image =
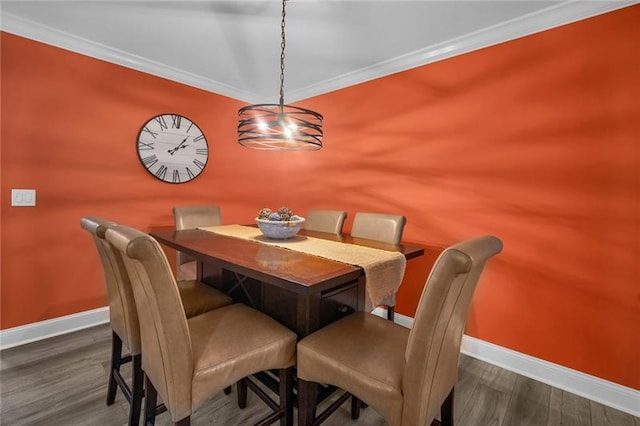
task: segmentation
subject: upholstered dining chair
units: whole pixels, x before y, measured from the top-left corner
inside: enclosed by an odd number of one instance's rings
[[[173,208],[173,213],[176,230],[195,229],[199,227],[222,225],[221,214],[220,207],[211,205],[212,206],[186,206]],[[193,257],[181,252],[177,252],[176,278],[179,280],[184,279],[196,280],[197,276],[197,262]]]
[[[112,346],[107,395],[107,406],[114,403],[118,387],[130,404],[129,425],[138,425],[143,394],[143,372],[141,362],[141,348],[139,322],[128,274],[121,257],[104,238],[107,229],[117,223],[94,217],[81,218],[81,226],[92,235],[103,269],[106,284],[109,307],[110,323],[112,330]],[[232,299],[225,294],[206,285],[192,281],[181,281],[178,285],[180,297],[185,315],[191,317],[233,303]],[[130,387],[120,372],[121,366],[132,361],[132,378]],[[123,356],[123,345],[129,350],[129,355]]]
[[[233,304],[187,319],[182,306],[177,285],[164,252],[157,241],[150,236],[133,228],[119,225],[107,229],[105,237],[121,254],[130,278],[139,319],[146,390],[145,411],[145,425],[154,425],[156,398],[160,395],[174,423],[181,426],[189,425],[192,414],[210,398],[232,384],[256,372],[279,369],[279,404],[269,398],[256,392],[274,411],[259,424],[269,424],[279,419],[282,425],[293,425],[293,367],[295,363],[296,334],[264,314],[243,304]]]
[[[351,232],[351,237],[373,240],[396,245],[400,244],[405,224],[406,224],[406,217],[402,215],[378,213],[359,212],[355,214]],[[381,304],[387,308],[387,319],[393,321],[394,317],[396,301],[396,295],[392,294],[383,300]]]
[[[341,234],[344,222],[347,216],[347,212],[335,210],[309,210],[305,218],[304,229],[321,232],[336,234]]]
[[[448,248],[440,255],[427,280],[417,310],[412,329],[408,329],[369,313],[359,312],[329,325],[302,339],[298,344],[297,362],[299,418],[299,426],[318,425],[352,394],[352,417],[357,418],[359,405],[354,403],[356,397],[371,406],[392,426],[430,425],[440,411],[442,425],[453,425],[453,403],[461,341],[474,291],[487,260],[502,250],[502,242],[494,236],[484,236],[456,244]],[[316,383],[332,384],[348,392],[315,418]]]

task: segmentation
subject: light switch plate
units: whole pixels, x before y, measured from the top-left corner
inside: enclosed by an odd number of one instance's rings
[[[11,201],[12,206],[36,206],[36,189],[12,189],[11,196],[12,196]]]

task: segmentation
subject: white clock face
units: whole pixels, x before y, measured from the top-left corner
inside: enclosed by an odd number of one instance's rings
[[[192,180],[202,173],[208,161],[208,144],[202,131],[195,123],[183,116],[176,114],[162,114],[152,118],[143,126],[138,135],[137,142],[137,152],[142,165],[155,177],[165,182],[177,184],[187,182]]]

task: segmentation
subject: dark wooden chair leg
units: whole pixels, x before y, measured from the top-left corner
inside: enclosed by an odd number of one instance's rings
[[[145,417],[144,426],[153,426],[155,423],[156,410],[157,400],[157,392],[155,388],[149,378],[145,376]]]
[[[187,417],[182,419],[174,423],[175,426],[190,426],[191,422],[190,421],[190,416]]]
[[[312,426],[314,421],[316,408],[317,394],[317,384],[313,382],[309,382],[298,378],[298,426]]]
[[[118,386],[115,377],[117,372],[119,373],[121,363],[122,355],[122,341],[120,337],[112,330],[112,348],[110,369],[109,371],[108,388],[106,404],[111,405],[114,403],[117,389]]]
[[[395,307],[393,306],[387,306],[387,319],[390,321],[394,321],[395,313]]]
[[[352,395],[351,398],[351,418],[354,420],[358,419],[360,415],[360,410],[362,403],[358,398]]]
[[[141,353],[132,357],[132,393],[129,417],[129,426],[136,426],[139,424],[142,402],[144,395],[144,373],[142,369]]]
[[[279,404],[281,409],[284,409],[284,417],[280,419],[280,426],[293,426],[293,416],[294,398],[293,392],[294,370],[293,368],[279,369]]]
[[[441,426],[453,426],[453,421],[454,399],[454,387],[441,406]]]
[[[246,408],[247,404],[247,383],[245,378],[241,379],[237,382],[237,398],[238,406],[241,410],[242,409]]]

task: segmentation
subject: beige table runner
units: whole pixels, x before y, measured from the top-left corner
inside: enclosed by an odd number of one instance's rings
[[[306,236],[287,240],[276,240],[266,239],[258,228],[239,225],[221,225],[223,226],[201,227],[200,229],[226,236],[254,241],[258,243],[267,244],[362,267],[365,273],[367,296],[365,309],[370,312],[387,297],[397,292],[403,278],[406,265],[406,259],[402,253],[389,251]]]

